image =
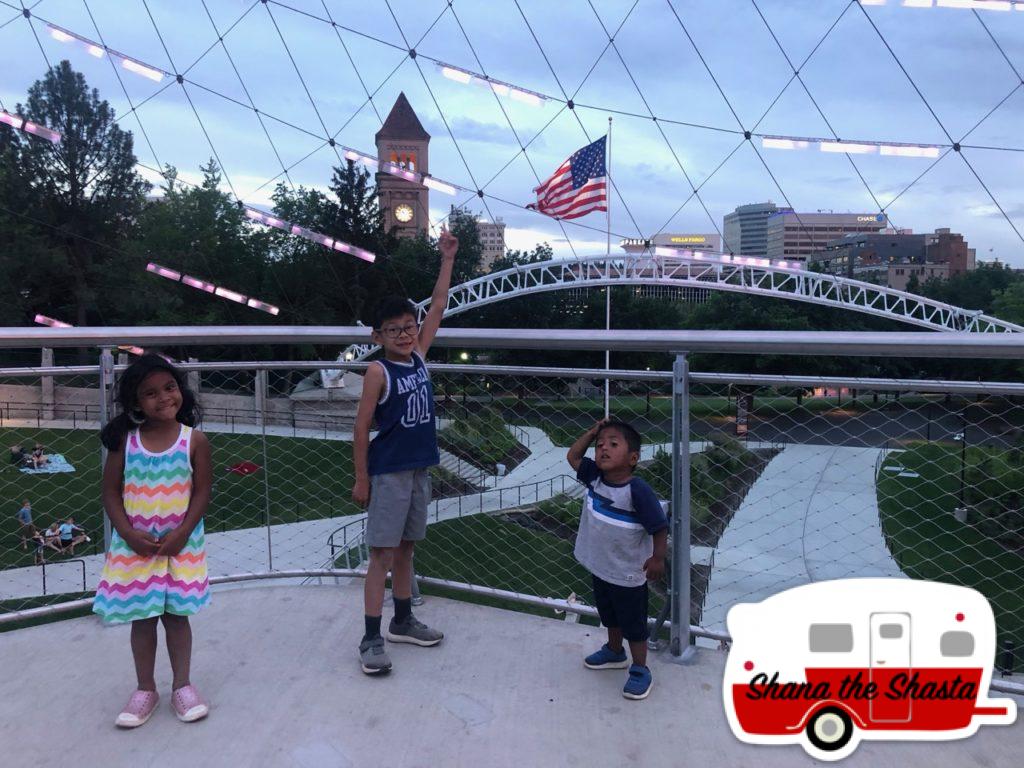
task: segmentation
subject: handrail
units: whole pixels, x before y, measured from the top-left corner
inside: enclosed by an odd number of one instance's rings
[[[442,328],[432,343],[440,347],[651,352],[715,352],[731,354],[820,355],[890,357],[936,357],[1024,359],[1024,334],[955,332],[946,333],[791,331],[733,331],[507,329]],[[54,328],[0,327],[0,348],[112,346],[127,343],[154,346],[171,343],[177,346],[323,343],[337,345],[367,342],[371,329],[357,326],[139,326]]]
[[[538,488],[542,485],[549,484],[561,479],[561,493],[565,493],[565,478],[575,483],[577,482],[577,477],[562,473],[548,478],[518,485],[500,488],[483,489],[477,492],[444,499],[437,499],[431,502],[435,507],[435,521],[437,520],[436,509],[439,502],[456,498],[460,499],[472,497],[482,497],[487,494],[498,494],[500,499],[504,494],[520,491],[524,488],[534,487]],[[366,515],[360,515],[340,526],[329,534],[327,542],[333,557],[336,550],[345,548],[347,544],[347,533],[344,544],[335,544],[334,537],[340,532],[355,524],[361,524],[365,528]],[[356,541],[355,547],[360,542]],[[521,502],[521,493],[519,497]]]
[[[80,564],[82,572],[82,592],[87,591],[86,586],[87,577],[86,574],[86,564],[84,560],[79,558],[65,560],[55,561],[49,565],[61,565],[69,563],[76,563]],[[42,584],[42,593],[45,597],[47,591],[46,572],[47,562],[44,560],[38,564],[41,568]]]

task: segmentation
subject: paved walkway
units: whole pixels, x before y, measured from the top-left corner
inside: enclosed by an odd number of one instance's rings
[[[372,765],[513,768],[596,768],[705,766],[709,768],[809,768],[818,764],[798,746],[753,746],[737,742],[728,726],[722,705],[723,652],[701,650],[693,666],[669,664],[663,652],[648,657],[655,683],[647,701],[627,701],[620,695],[626,671],[586,671],[580,659],[603,642],[594,627],[429,596],[416,614],[446,632],[445,641],[436,648],[390,645],[394,669],[388,677],[370,678],[360,672],[354,651],[363,627],[361,583],[356,579],[337,586],[272,586],[216,590],[212,604],[193,619],[195,637],[192,679],[212,704],[207,720],[188,725],[177,722],[169,708],[170,671],[161,640],[156,679],[162,700],[150,722],[133,732],[118,731],[111,722],[134,686],[127,626],[104,628],[96,618],[82,618],[0,634],[0,657],[9,663],[0,679],[0,735],[4,767],[62,768],[69,765],[114,768],[162,768],[168,765],[262,768],[355,768]],[[983,728],[968,740],[939,743],[863,743],[842,765],[847,768],[1010,768],[1024,755],[1024,725]]]
[[[773,458],[748,493],[718,544],[701,626],[724,632],[726,610],[737,602],[756,602],[790,587],[821,580],[857,576],[902,576],[884,541],[877,506],[875,468],[881,449],[802,445],[789,445]]]

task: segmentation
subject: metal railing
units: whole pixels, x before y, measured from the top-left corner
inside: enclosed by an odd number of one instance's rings
[[[505,432],[529,454],[499,485],[432,501],[429,535],[416,556],[422,584],[591,616],[593,608],[565,596],[588,591],[568,541],[580,504],[563,499],[577,481],[564,473],[566,446],[604,411],[599,399],[565,394],[569,380],[607,378],[613,382],[612,411],[637,425],[650,448],[642,475],[673,499],[672,540],[711,549],[702,566],[690,564],[690,546],[673,546],[673,589],[670,594],[671,653],[682,656],[696,636],[727,642],[723,615],[735,602],[752,602],[793,581],[886,573],[970,584],[984,593],[990,583],[1012,581],[1019,551],[1014,506],[1004,500],[1024,487],[1017,471],[1024,427],[1023,384],[687,372],[689,352],[1023,359],[1024,341],[1015,335],[746,332],[598,332],[443,329],[434,343],[463,348],[529,348],[660,352],[677,365],[674,372],[478,365],[431,365],[438,402],[459,392],[465,374],[490,383],[488,398],[447,414],[461,429],[487,417],[504,419]],[[366,365],[332,361],[184,363],[203,401],[234,391],[253,398],[253,408],[206,407],[207,422],[222,420],[230,429],[210,432],[216,471],[208,537],[214,583],[263,578],[358,575],[356,568],[332,566],[360,539],[348,496],[352,468],[342,414],[327,414],[307,429],[301,411],[283,417],[266,404],[273,399],[298,407],[290,389],[268,382],[266,372],[296,373],[332,369],[360,372]],[[341,345],[367,340],[362,328],[202,328],[2,329],[0,344],[10,347],[134,344],[293,343],[298,339]],[[40,439],[67,457],[75,473],[23,479],[7,469],[0,477],[6,498],[30,495],[41,519],[94,507],[100,456],[94,431],[39,417],[31,424],[3,426],[13,440]],[[92,389],[98,399],[112,381],[98,366],[1,369],[2,376]],[[1006,641],[1024,642],[1024,609],[991,595],[996,604],[1003,659]],[[14,592],[21,562],[8,552],[0,562],[0,599],[9,607],[36,595]],[[890,448],[898,446],[908,475],[897,481],[881,470]],[[754,396],[744,436],[738,433],[735,390]],[[477,461],[491,467],[510,446],[495,434]],[[100,557],[80,558],[84,591],[94,586]],[[551,503],[547,516],[485,514],[524,506]],[[67,609],[59,605],[0,614],[0,622]],[[849,389],[838,398],[809,397],[814,388]],[[967,523],[953,521],[951,504],[969,508]],[[920,557],[941,541],[949,557]],[[345,392],[319,393],[334,409]],[[770,545],[774,566],[766,570],[757,565]],[[45,412],[65,405],[25,402]],[[109,400],[83,411],[109,412]],[[773,540],[760,542],[768,520]],[[758,580],[750,579],[751,568],[765,571]]]

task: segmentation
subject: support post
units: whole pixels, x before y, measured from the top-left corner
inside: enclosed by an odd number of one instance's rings
[[[54,384],[54,380],[52,376],[43,376],[41,379],[41,402],[43,411],[42,418],[45,420],[50,421],[54,419],[55,392]],[[41,367],[53,367],[54,353],[52,348],[43,348],[41,356]]]
[[[112,352],[109,348],[105,348],[101,350],[100,367],[100,386],[99,418],[101,430],[113,416],[114,360]],[[110,550],[112,532],[109,517],[104,513],[103,522],[104,552]],[[101,444],[100,455],[100,465],[101,475],[107,459],[108,450]]]
[[[688,361],[685,353],[678,353],[673,364],[672,479],[671,531],[672,539],[670,607],[670,661],[689,665],[695,660],[696,650],[690,643],[690,553],[691,513],[690,482]]]

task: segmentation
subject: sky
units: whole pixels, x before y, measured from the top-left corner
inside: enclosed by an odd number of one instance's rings
[[[604,253],[607,222],[602,212],[562,224],[521,207],[533,199],[532,189],[574,151],[611,129],[611,239],[669,233],[714,233],[735,206],[769,200],[804,211],[887,213],[892,225],[925,233],[944,226],[963,233],[980,258],[1024,267],[1024,135],[1024,12],[902,7],[900,0],[864,7],[846,0],[433,0],[136,0],[24,0],[32,15],[25,19],[19,2],[0,0],[0,101],[11,111],[48,66],[65,58],[114,106],[122,126],[133,132],[139,163],[154,167],[173,164],[185,180],[198,179],[198,168],[215,153],[225,168],[225,189],[251,205],[266,206],[276,182],[325,188],[340,157],[325,139],[375,155],[373,137],[400,91],[405,93],[430,135],[430,172],[438,178],[488,195],[431,193],[431,219],[440,223],[451,203],[465,204],[484,219],[503,218],[508,247],[526,249],[548,241],[559,255]],[[762,148],[758,134],[965,146],[938,159],[839,154]],[[170,76],[158,84],[49,36],[47,21],[185,79],[180,85]],[[539,107],[445,78],[437,60],[550,96]]]

